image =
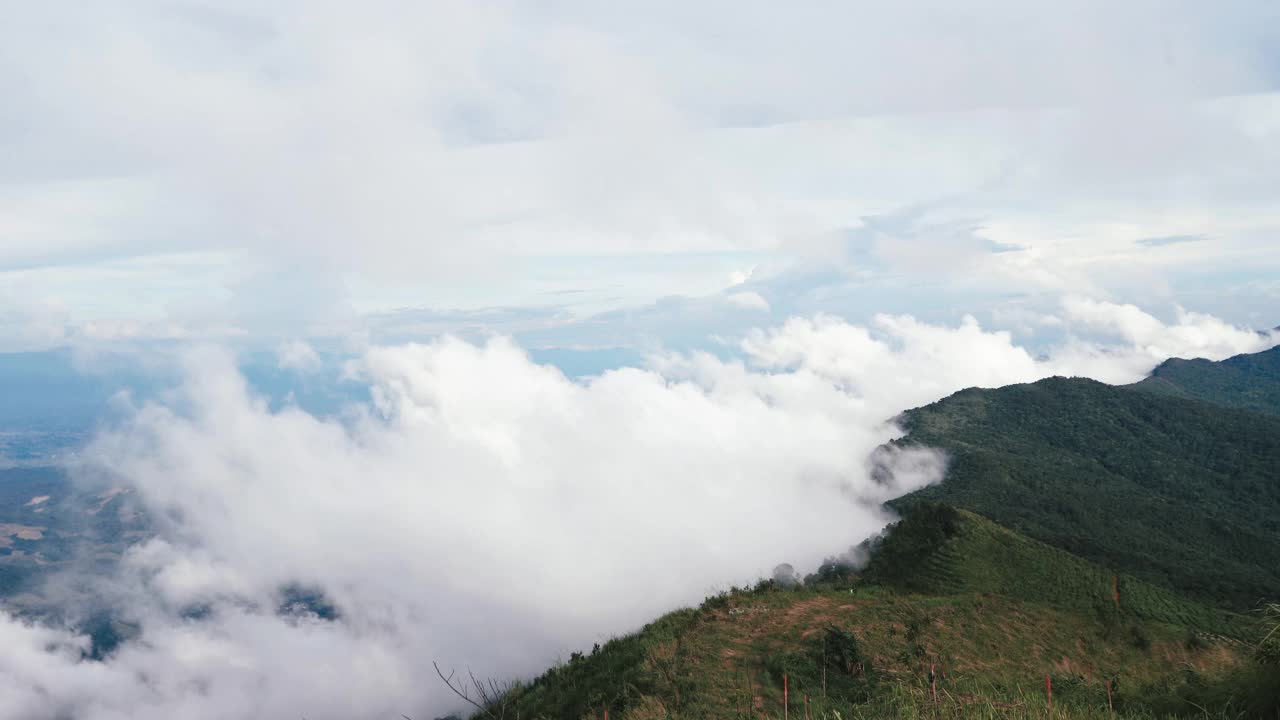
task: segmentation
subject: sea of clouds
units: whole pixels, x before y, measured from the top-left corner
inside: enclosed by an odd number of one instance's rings
[[[1132,382],[1168,356],[1222,357],[1267,348],[1280,339],[1189,312],[1167,325],[1135,307],[1073,298],[1049,321],[1077,331],[1053,351],[1033,356],[1006,332],[984,330],[972,317],[953,327],[927,324],[906,316],[880,316],[864,327],[830,316],[798,318],[740,339],[735,359],[702,354],[655,354],[645,367],[629,367],[574,381],[502,336],[476,344],[447,336],[427,343],[370,347],[346,371],[372,388],[368,399],[329,419],[289,406],[277,410],[250,389],[227,350],[205,346],[183,353],[184,381],[172,393],[127,411],[125,420],[101,431],[73,468],[82,482],[131,487],[157,524],[157,536],[130,548],[113,576],[82,578],[96,597],[141,631],[103,662],[81,659],[89,641],[71,629],[0,616],[0,718],[74,718],[434,717],[458,705],[435,676],[432,662],[499,678],[528,677],[560,658],[732,584],[752,582],[785,560],[803,571],[880,530],[892,519],[882,502],[943,478],[945,458],[931,451],[874,452],[901,432],[890,420],[899,412],[969,386],[994,386],[1060,374]],[[336,608],[337,619],[279,610],[284,587],[317,590]],[[289,344],[281,362],[311,356],[299,344]]]

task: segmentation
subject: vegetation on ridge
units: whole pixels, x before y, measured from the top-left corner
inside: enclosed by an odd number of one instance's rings
[[[1050,378],[1036,383],[989,390],[970,389],[905,414],[901,420],[909,433],[899,442],[941,448],[951,456],[946,481],[890,503],[902,510],[921,500],[940,501],[981,514],[1009,528],[1109,568],[1177,591],[1209,604],[1243,610],[1280,595],[1280,418],[1111,386],[1085,379]]]
[[[1146,718],[1195,711],[1189,688],[1220,688],[1249,662],[1250,644],[1178,623],[1185,613],[1196,622],[1220,623],[1229,631],[1257,630],[1256,623],[1228,618],[1154,588],[1152,596],[1134,595],[1138,610],[1093,604],[1092,595],[1107,591],[1103,570],[1042,544],[1021,537],[972,514],[943,508],[922,508],[874,545],[865,578],[848,583],[816,583],[787,590],[770,581],[710,598],[696,609],[676,610],[635,633],[574,655],[531,682],[517,686],[500,700],[506,718],[601,718],[607,708],[612,718],[777,718],[783,716],[783,674],[787,683],[790,714],[812,718],[949,717],[1045,717],[1045,676],[1053,682],[1056,717],[1108,718],[1108,682],[1118,718]],[[1060,574],[1079,575],[1045,587],[1037,558]],[[914,571],[883,573],[888,559],[910,561]],[[1156,710],[1153,698],[1187,698]]]
[[[875,549],[864,576],[868,581],[931,594],[988,593],[1092,613],[1112,632],[1134,632],[1135,622],[1154,622],[1182,626],[1191,631],[1246,640],[1257,636],[1256,624],[1243,616],[1190,601],[1160,587],[1116,573],[1061,550],[1013,532],[971,512],[922,501]]]
[[[1154,393],[1201,400],[1221,405],[1280,416],[1280,345],[1265,352],[1239,355],[1220,362],[1214,362],[1203,359],[1170,359],[1156,368],[1149,377],[1131,387],[1135,389]]]

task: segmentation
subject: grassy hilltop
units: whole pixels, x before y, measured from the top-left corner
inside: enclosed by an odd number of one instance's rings
[[[783,675],[788,681],[791,717],[804,718],[806,694],[811,718],[954,717],[1047,717],[1046,674],[1054,685],[1055,718],[1108,718],[1107,681],[1111,682],[1117,718],[1149,718],[1187,707],[1199,696],[1237,694],[1235,676],[1252,667],[1253,642],[1262,634],[1257,620],[1205,607],[1135,579],[1121,577],[1117,603],[1113,573],[1000,527],[976,515],[942,506],[922,506],[877,544],[865,575],[786,590],[770,582],[712,597],[697,608],[674,611],[636,632],[582,653],[504,696],[502,707],[509,718],[601,718],[606,708],[614,718],[775,718],[783,716]],[[937,702],[928,679],[932,667],[937,675]]]

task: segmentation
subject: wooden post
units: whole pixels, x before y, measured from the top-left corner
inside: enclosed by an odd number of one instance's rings
[[[1053,699],[1051,678],[1049,674],[1046,674],[1045,678],[1048,703],[1049,714],[1052,715],[1053,707]]]
[[[822,674],[821,675],[822,697],[826,699],[826,670],[827,666],[826,647],[826,641],[824,638],[823,643]]]
[[[809,705],[809,697],[807,693],[804,696],[804,714],[805,720],[810,720]]]
[[[787,720],[789,713],[789,694],[788,675],[784,673],[784,720]]]
[[[1108,679],[1106,682],[1106,688],[1110,715],[1114,718],[1114,710],[1112,696],[1111,681]]]
[[[935,664],[931,663],[929,677],[933,701],[936,706],[938,701],[937,699]]]

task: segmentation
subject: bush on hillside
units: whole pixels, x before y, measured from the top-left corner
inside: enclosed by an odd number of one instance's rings
[[[829,626],[804,652],[774,655],[767,660],[766,668],[775,684],[782,685],[784,674],[788,679],[793,696],[823,697],[852,704],[864,703],[870,699],[875,687],[875,681],[870,660],[862,651],[861,645],[853,634],[836,626]]]

